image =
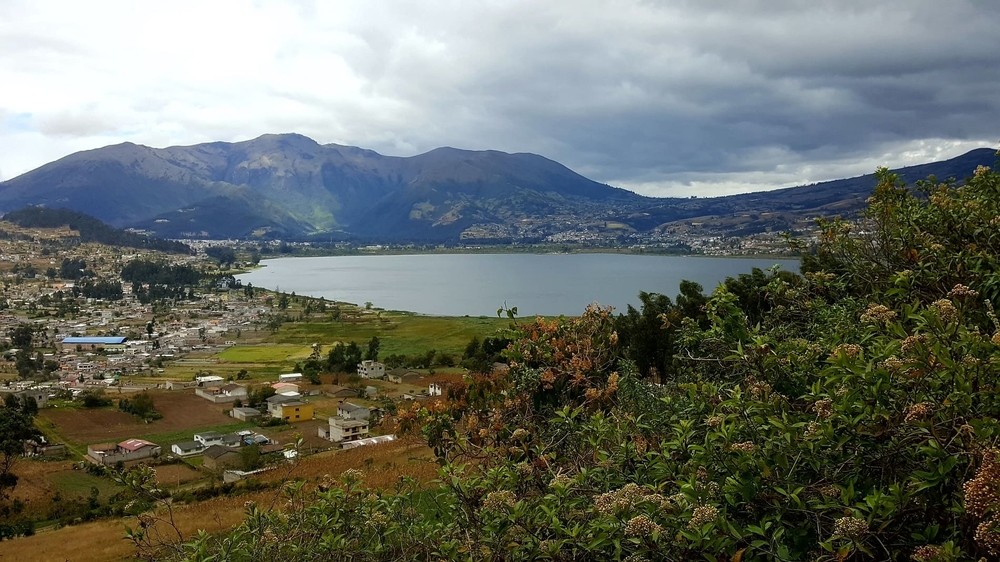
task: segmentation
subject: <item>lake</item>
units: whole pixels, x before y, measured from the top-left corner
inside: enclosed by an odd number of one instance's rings
[[[798,272],[799,260],[604,254],[441,254],[269,258],[261,262],[265,267],[237,277],[246,285],[358,304],[370,302],[377,308],[409,311],[431,315],[462,316],[494,315],[500,306],[518,307],[518,316],[551,315],[579,316],[590,302],[612,307],[623,313],[629,303],[637,307],[639,291],[663,293],[673,299],[678,293],[681,280],[697,281],[709,292],[727,277],[748,273],[755,267],[765,269],[777,264],[784,270]]]

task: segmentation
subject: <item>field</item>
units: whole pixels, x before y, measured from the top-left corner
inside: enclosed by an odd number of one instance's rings
[[[499,329],[509,326],[510,320],[485,317],[437,317],[395,312],[382,312],[378,315],[366,314],[355,320],[335,322],[300,322],[284,324],[272,339],[278,343],[310,346],[314,343],[320,343],[326,349],[338,342],[354,341],[363,347],[374,335],[381,341],[380,356],[397,354],[411,355],[424,353],[431,349],[460,356],[471,338],[475,336],[481,339],[492,335]]]
[[[198,471],[185,464],[174,464],[170,465],[160,465],[155,468],[157,483],[162,486],[176,486],[205,478],[205,474]]]
[[[295,362],[309,357],[311,350],[311,346],[293,345],[275,345],[261,344],[263,345],[236,346],[228,348],[217,355],[218,359],[230,363],[245,363],[252,364],[286,362]]]
[[[366,484],[376,488],[392,488],[404,474],[424,484],[436,478],[438,468],[428,447],[413,441],[398,441],[344,451],[333,451],[304,458],[292,465],[260,474],[258,478],[262,481],[274,483],[294,479],[304,479],[313,483],[326,475],[336,478],[347,468],[356,468],[362,470]],[[134,555],[133,546],[123,538],[125,526],[135,524],[134,518],[94,522],[55,529],[42,529],[34,536],[0,542],[0,560],[21,560],[95,562],[129,559]],[[194,504],[180,505],[175,508],[175,518],[185,537],[191,537],[199,530],[215,533],[232,527],[242,521],[246,501],[254,501],[262,506],[283,506],[279,490],[217,498]],[[168,467],[157,467],[157,476]]]
[[[135,525],[135,518],[123,520],[106,520],[49,530],[42,529],[34,536],[0,542],[0,560],[99,562],[133,559],[135,552],[134,548],[124,537],[125,525]],[[274,492],[269,493],[217,498],[195,504],[181,506],[175,509],[175,519],[185,536],[192,537],[200,528],[211,533],[230,528],[241,521],[244,511],[244,503],[249,500],[261,502],[270,501]]]
[[[120,489],[110,480],[92,475],[80,470],[74,470],[72,461],[39,461],[26,459],[18,462],[14,469],[19,479],[12,496],[26,503],[29,512],[38,513],[47,509],[53,494],[57,492],[66,499],[89,496],[92,488],[97,488],[102,498],[116,493]]]
[[[499,329],[509,327],[510,320],[487,317],[445,317],[423,316],[405,312],[367,311],[350,307],[353,312],[337,322],[322,314],[313,314],[310,319],[285,323],[273,334],[265,330],[242,331],[240,337],[230,334],[237,344],[219,351],[191,353],[183,359],[166,363],[162,375],[155,377],[135,377],[135,381],[154,384],[165,380],[191,380],[195,375],[206,372],[228,378],[233,377],[241,370],[246,370],[253,381],[275,380],[278,374],[293,371],[295,364],[308,358],[315,344],[320,344],[323,357],[337,343],[356,342],[364,351],[371,337],[376,336],[380,339],[380,356],[397,355],[421,355],[433,349],[459,360],[472,337],[484,338],[495,335]],[[291,316],[299,311],[289,309]]]
[[[165,447],[178,441],[191,440],[193,432],[200,430],[228,431],[245,428],[250,424],[238,422],[222,412],[229,406],[211,403],[195,395],[192,390],[172,391],[150,390],[156,409],[163,415],[162,419],[146,423],[134,416],[111,408],[92,410],[77,408],[47,408],[40,411],[36,420],[40,428],[51,436],[57,442],[65,442],[77,453],[86,454],[86,445],[103,442],[118,442],[130,438],[138,437],[152,441]]]

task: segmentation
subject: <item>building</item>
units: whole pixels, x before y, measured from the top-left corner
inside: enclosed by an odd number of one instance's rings
[[[355,420],[345,419],[339,416],[329,417],[329,427],[318,427],[318,436],[336,443],[355,441],[366,438],[369,434],[369,423],[365,420]]]
[[[271,386],[275,391],[276,394],[286,394],[284,395],[296,394],[296,395],[300,393],[300,388],[298,384],[286,382],[279,382],[271,384]]]
[[[391,382],[399,384],[404,383],[415,384],[420,380],[421,376],[418,372],[411,370],[400,368],[395,368],[387,374],[387,379]]]
[[[230,412],[231,417],[243,421],[251,421],[261,416],[262,414],[260,410],[254,408],[244,407],[235,407]]]
[[[43,408],[48,405],[50,389],[37,388],[17,389],[4,389],[0,390],[0,394],[5,395],[1,398],[5,399],[8,394],[17,397],[20,403],[24,404],[29,398],[34,400],[38,408]]]
[[[291,423],[313,419],[313,405],[302,401],[299,397],[276,395],[267,399],[269,415],[273,418],[282,419]]]
[[[383,379],[386,373],[384,364],[373,360],[365,360],[357,365],[358,374],[361,378],[370,379]]]
[[[83,337],[73,336],[71,337],[65,337],[61,342],[61,346],[62,350],[66,351],[74,349],[78,346],[82,349],[103,349],[111,351],[124,351],[127,337]]]
[[[333,398],[342,398],[357,397],[358,394],[357,390],[342,386],[332,385],[323,393],[327,396]]]
[[[233,446],[240,446],[241,442],[241,436],[236,433],[221,434],[217,432],[210,432],[197,433],[193,436],[195,441],[200,443],[205,449],[214,445]]]
[[[428,396],[434,397],[435,396],[442,396],[443,392],[443,384],[436,382],[429,384],[428,389]]]
[[[221,387],[225,383],[225,379],[223,377],[214,375],[209,375],[207,376],[200,376],[195,378],[195,383],[196,381],[198,387]]]
[[[203,463],[206,468],[214,471],[218,471],[242,465],[242,456],[240,452],[237,448],[226,447],[221,445],[213,445],[205,450],[203,455],[204,459]]]
[[[205,448],[209,447],[213,445],[222,444],[223,434],[212,431],[199,433],[193,435],[194,441],[200,443]]]
[[[297,383],[302,381],[303,377],[302,373],[290,373],[286,374],[280,374],[278,378],[278,383]]]
[[[246,399],[248,394],[245,386],[233,383],[229,383],[220,387],[198,388],[195,390],[195,394],[214,403],[228,403]]]
[[[171,446],[171,452],[174,454],[182,457],[196,455],[202,453],[206,447],[201,443],[197,441],[185,441],[183,442],[177,443]]]
[[[88,456],[93,462],[107,466],[114,465],[119,462],[128,463],[158,457],[161,452],[161,447],[151,442],[140,439],[129,439],[117,444],[99,444],[88,446]]]
[[[370,419],[371,412],[369,408],[353,404],[349,402],[341,402],[337,408],[337,416],[347,419],[362,420],[366,421]]]

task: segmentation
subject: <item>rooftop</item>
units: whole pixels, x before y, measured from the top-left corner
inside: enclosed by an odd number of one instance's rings
[[[148,446],[157,446],[156,444],[142,439],[132,438],[134,439],[129,439],[122,442],[117,445],[121,448],[128,451],[135,451]]]
[[[336,416],[330,418],[329,423],[338,427],[342,429],[348,429],[356,427],[364,427],[368,426],[368,422],[360,420],[347,420]]]
[[[125,337],[67,337],[62,340],[63,344],[95,345],[100,344],[107,345],[112,344],[122,344],[126,342],[127,338]]]

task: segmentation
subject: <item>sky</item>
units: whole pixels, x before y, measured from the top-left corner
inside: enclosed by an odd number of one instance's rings
[[[653,196],[717,195],[762,190],[871,173],[880,165],[895,167],[949,158],[975,148],[1000,146],[1000,11],[994,0],[696,0],[688,1],[592,0],[257,1],[224,0],[163,2],[51,0],[0,0],[0,179],[8,179],[73,152],[128,141],[155,147],[251,139],[265,133],[299,132],[322,143],[352,144],[394,156],[412,156],[440,146],[539,153],[595,180]]]

